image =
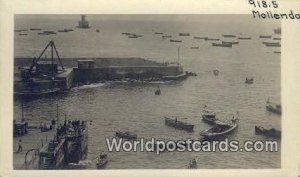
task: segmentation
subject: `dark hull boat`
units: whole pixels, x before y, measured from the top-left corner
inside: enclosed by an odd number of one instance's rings
[[[165,125],[173,127],[177,129],[183,130],[191,132],[193,131],[194,125],[179,121],[177,121],[177,118],[171,118],[165,117]]]
[[[221,35],[224,37],[229,37],[233,38],[237,36],[236,35],[226,34]]]
[[[228,134],[232,132],[238,127],[239,119],[232,119],[231,122],[227,123],[218,121],[218,123],[214,127],[204,131],[199,134],[204,137],[204,139],[210,140],[218,138]]]
[[[129,132],[123,132],[117,131],[116,134],[116,136],[120,138],[128,139],[131,140],[129,139],[136,140],[137,139],[137,135],[133,133]]]
[[[18,92],[14,92],[14,96],[20,98],[30,98],[46,96],[50,95],[55,94],[61,91],[61,89],[59,88],[53,88],[53,89],[37,90],[22,91]]]
[[[171,39],[170,42],[182,42],[182,40],[175,40]]]
[[[272,38],[272,36],[270,35],[260,35],[259,38]]]
[[[245,83],[248,84],[253,84],[254,83],[254,79],[252,78],[246,78]]]
[[[279,104],[269,103],[271,102],[267,101],[266,108],[267,110],[274,113],[279,114],[281,115],[282,111],[281,109],[281,105]]]
[[[232,47],[232,43],[212,43],[212,46],[219,47]]]
[[[251,37],[238,37],[239,40],[251,40]]]
[[[276,138],[280,139],[281,137],[281,131],[277,130],[273,128],[269,129],[265,129],[264,127],[260,126],[255,126],[255,134],[267,136],[266,137]]]

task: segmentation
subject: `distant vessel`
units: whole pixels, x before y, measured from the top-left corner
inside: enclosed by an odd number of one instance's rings
[[[254,79],[252,78],[246,78],[245,83],[248,84],[253,84],[254,83]]]
[[[281,38],[279,37],[274,37],[273,40],[281,40]]]
[[[182,42],[182,40],[177,40],[171,39],[170,42]]]
[[[208,37],[201,37],[195,36],[192,38],[197,39],[206,39]]]
[[[34,31],[35,30],[42,30],[39,28],[30,28],[30,30]]]
[[[161,91],[159,87],[158,88],[155,92],[155,95],[160,95],[161,93]]]
[[[228,34],[222,34],[223,37],[236,37],[236,35]]]
[[[199,49],[199,47],[191,47],[191,49]]]
[[[277,34],[281,34],[281,28],[280,27],[275,29],[274,28],[274,33]]]
[[[251,40],[251,37],[238,37],[238,39],[243,40]]]
[[[239,44],[239,42],[237,41],[228,42],[226,41],[222,41],[222,44]]]
[[[266,45],[266,47],[281,47],[281,44],[278,42],[264,42],[262,43]]]
[[[281,108],[281,104],[278,104],[272,103],[269,101],[269,98],[266,103],[266,109],[271,112],[278,114],[282,115],[281,114],[282,112]]]
[[[170,35],[164,35],[161,37],[166,38],[172,38],[172,36]]]
[[[85,17],[85,15],[81,15],[81,19],[78,23],[78,26],[76,27],[86,29],[90,28],[88,21],[85,20],[86,15]]]
[[[212,46],[221,47],[232,47],[232,43],[212,43]]]
[[[97,28],[96,32],[100,32],[99,28],[98,30]]]
[[[190,36],[190,33],[179,33],[179,36]]]
[[[271,38],[273,36],[269,35],[260,35],[259,38]]]
[[[281,51],[274,51],[275,54],[281,54]]]
[[[29,34],[23,33],[18,34],[21,35],[27,35]]]
[[[205,37],[204,39],[207,41],[219,41],[221,39],[215,38],[211,38]]]
[[[165,34],[162,32],[156,32],[153,34]]]

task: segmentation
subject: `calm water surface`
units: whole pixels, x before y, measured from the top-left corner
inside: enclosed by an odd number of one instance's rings
[[[199,132],[210,127],[201,120],[201,110],[205,104],[217,112],[220,119],[228,119],[239,110],[240,122],[238,130],[228,138],[240,141],[264,139],[265,138],[254,134],[254,126],[259,125],[281,129],[281,117],[265,111],[265,102],[269,96],[276,102],[280,102],[280,54],[273,54],[281,48],[266,48],[258,36],[262,34],[273,34],[272,29],[277,28],[281,24],[254,20],[247,16],[238,15],[234,16],[201,15],[153,16],[91,15],[87,17],[92,28],[85,30],[75,28],[73,32],[44,36],[37,35],[38,31],[28,31],[28,36],[20,36],[15,32],[15,56],[38,56],[50,39],[54,41],[62,57],[124,57],[129,56],[142,57],[161,62],[170,62],[177,61],[177,49],[180,45],[181,56],[180,61],[185,70],[196,72],[199,76],[187,78],[185,81],[161,84],[106,84],[91,88],[73,88],[69,93],[49,98],[44,98],[25,102],[24,115],[33,124],[37,124],[41,121],[49,121],[56,117],[56,103],[60,104],[59,113],[62,121],[65,113],[71,119],[93,120],[93,124],[89,127],[89,160],[94,159],[99,152],[107,149],[104,137],[113,137],[117,130],[135,132],[140,137],[148,138],[153,137],[164,140],[175,140],[191,138],[199,139]],[[280,152],[234,152],[167,152],[160,155],[150,152],[109,152],[109,158],[108,169],[144,169],[185,168],[189,161],[194,157],[198,159],[198,168],[280,168]],[[41,28],[47,30],[55,30],[74,27],[79,19],[79,15],[59,16],[16,16],[15,23],[15,29]],[[234,45],[233,48],[212,47],[210,41],[196,40],[192,36],[205,36],[222,38],[221,34],[233,34],[253,37],[252,40],[240,40],[238,45]],[[187,122],[195,124],[194,133],[189,133],[164,126],[164,116],[176,116]],[[163,40],[160,35],[155,35],[154,31],[163,32],[167,35],[173,35],[173,39],[182,39],[183,43],[172,43],[167,40]],[[21,102],[17,100],[14,103],[14,119],[21,119]],[[143,37],[136,39],[129,39],[121,32],[141,33]],[[255,81],[253,85],[244,85],[245,77],[254,77]],[[191,32],[191,37],[179,37],[178,32]],[[216,78],[211,71],[217,67],[220,71],[220,75]],[[158,85],[163,93],[159,96],[153,95]],[[198,45],[200,49],[190,49]],[[94,160],[90,168],[95,168]],[[100,29],[100,33],[96,33],[95,29]]]

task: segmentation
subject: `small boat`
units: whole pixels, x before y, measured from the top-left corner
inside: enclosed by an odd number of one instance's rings
[[[50,34],[56,34],[56,32],[52,31],[43,31],[43,33]]]
[[[31,28],[29,29],[33,31],[38,30],[42,30],[39,28]]]
[[[204,139],[212,139],[217,138],[230,133],[234,131],[238,126],[239,120],[238,118],[233,118],[229,123],[225,122],[218,121],[218,123],[213,127],[200,133],[200,135],[204,137]]]
[[[272,36],[270,35],[260,35],[259,38],[272,38]]]
[[[49,35],[51,34],[47,33],[41,32],[43,33],[38,33],[38,35]]]
[[[194,125],[190,124],[180,121],[179,122],[175,116],[175,118],[171,118],[165,117],[165,125],[173,127],[177,129],[183,130],[191,132],[193,131]]]
[[[275,54],[281,54],[281,51],[274,51]]]
[[[195,158],[191,160],[190,160],[188,168],[190,169],[194,169],[197,168],[197,162]]]
[[[161,91],[159,87],[158,88],[155,92],[155,95],[160,95],[161,93]]]
[[[254,83],[254,79],[252,78],[246,78],[245,83],[248,84],[253,84]]]
[[[281,44],[279,43],[265,43],[266,47],[281,47]]]
[[[134,35],[129,35],[128,38],[138,38],[138,36]]]
[[[232,47],[232,43],[212,43],[212,46],[219,47]]]
[[[27,29],[15,29],[14,32],[18,32],[29,31]]]
[[[251,40],[251,37],[238,37],[239,40]]]
[[[282,104],[278,104],[272,103],[269,101],[269,98],[266,103],[266,109],[271,112],[278,114],[280,114],[280,116],[282,112],[281,105]]]
[[[217,76],[219,75],[219,71],[220,70],[216,69],[214,70],[213,71],[214,75]]]
[[[228,34],[222,34],[223,37],[229,37],[233,38],[237,36],[236,35]]]
[[[100,30],[98,29],[96,29],[96,32],[100,32]]]
[[[162,32],[156,32],[153,34],[165,34]]]
[[[237,41],[230,42],[224,41],[222,41],[222,44],[239,44],[239,42]]]
[[[182,40],[178,40],[170,39],[170,42],[182,42]]]
[[[124,35],[130,35],[132,33],[124,32],[120,34]]]
[[[195,36],[192,38],[197,39],[206,39],[208,37],[201,37]]]
[[[199,49],[199,47],[191,47],[191,49]]]
[[[263,41],[265,42],[261,42],[266,45],[268,44],[273,45],[277,45],[281,43],[279,42],[267,42]]]
[[[274,28],[274,33],[277,34],[281,34],[281,28],[280,27],[275,29]]]
[[[18,35],[29,35],[26,33],[21,33]]]
[[[273,40],[281,40],[281,38],[279,37],[274,37]]]
[[[193,72],[189,72],[187,71],[185,72],[186,76],[197,76],[197,74]]]
[[[215,121],[219,120],[216,118],[216,113],[212,111],[205,109],[207,107],[205,106],[201,116],[202,116],[202,120],[210,124],[215,124]]]
[[[215,38],[211,38],[205,37],[204,39],[207,41],[219,41],[221,39]]]
[[[179,36],[190,36],[190,33],[179,33]]]
[[[103,169],[106,165],[108,162],[108,158],[107,154],[103,153],[101,154],[100,154],[97,160],[97,161],[96,165],[97,169]]]
[[[164,35],[161,37],[166,38],[172,38],[172,36],[170,35]]]
[[[281,131],[277,130],[275,128],[267,129],[263,128],[265,127],[259,126],[255,126],[255,134],[262,135],[273,138],[277,138],[280,139],[281,137]]]
[[[137,134],[136,134],[129,132],[125,132],[117,131],[116,134],[117,137],[132,140],[130,139],[135,140],[137,139]]]

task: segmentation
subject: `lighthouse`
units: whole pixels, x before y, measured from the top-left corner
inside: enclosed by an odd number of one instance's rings
[[[84,28],[85,29],[90,28],[88,21],[85,20],[86,15],[85,17],[85,15],[81,15],[81,19],[78,23],[78,28]]]

